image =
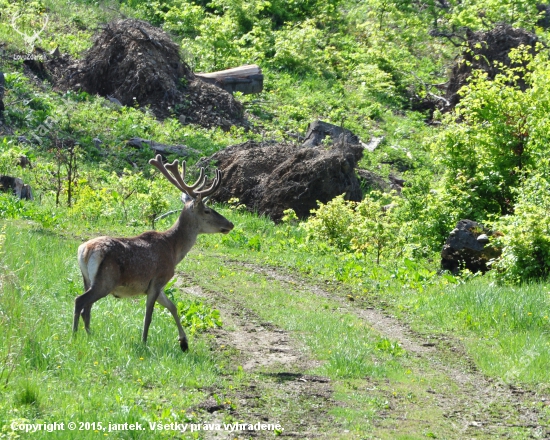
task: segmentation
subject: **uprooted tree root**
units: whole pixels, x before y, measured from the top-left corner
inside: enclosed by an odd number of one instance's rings
[[[501,66],[511,66],[512,62],[509,56],[510,50],[522,46],[528,47],[533,51],[538,40],[536,36],[522,29],[512,27],[504,23],[487,32],[482,31],[474,32],[467,30],[467,49],[463,52],[462,56],[453,67],[447,88],[446,97],[452,109],[460,100],[459,90],[467,84],[473,70],[484,70],[490,79],[494,79],[497,74],[501,72]],[[526,87],[525,83],[522,78],[518,78],[518,85],[522,88]]]
[[[165,32],[143,21],[127,19],[114,21],[105,26],[84,58],[67,67],[54,81],[57,87],[62,89],[83,90],[88,93],[115,98],[123,105],[130,106],[149,107],[156,117],[163,118],[171,115],[182,116],[181,121],[200,124],[207,127],[218,126],[228,130],[231,125],[243,125],[243,106],[224,90],[206,83],[195,77],[189,66],[181,60],[179,48]]]

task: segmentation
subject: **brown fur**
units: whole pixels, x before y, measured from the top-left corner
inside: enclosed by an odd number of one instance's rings
[[[181,348],[185,351],[188,347],[186,335],[180,323],[175,305],[164,295],[163,288],[174,275],[175,267],[185,256],[195,243],[198,234],[207,233],[228,233],[234,228],[233,224],[224,217],[204,204],[200,194],[196,198],[186,203],[176,223],[168,230],[164,232],[148,231],[138,236],[129,238],[97,237],[81,245],[78,251],[78,259],[84,281],[85,293],[76,298],[73,326],[73,331],[77,332],[80,315],[83,319],[86,329],[89,333],[90,314],[93,303],[109,294],[119,297],[129,297],[143,294],[147,295],[146,312],[142,340],[146,342],[148,330],[155,302],[159,302],[171,312],[178,327]]]

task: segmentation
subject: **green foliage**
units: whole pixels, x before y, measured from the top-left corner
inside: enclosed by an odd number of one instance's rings
[[[378,265],[382,257],[397,257],[403,253],[403,243],[400,239],[400,226],[392,215],[392,209],[396,207],[398,200],[395,196],[389,196],[371,192],[360,203],[345,201],[342,194],[326,204],[319,203],[320,207],[311,212],[315,215],[302,225],[309,239],[313,239],[321,243],[325,242],[341,251],[348,251],[374,255]]]
[[[387,338],[381,338],[376,344],[376,350],[386,353],[394,357],[399,356],[403,356],[405,353],[405,351],[400,345],[397,341],[394,341]]]
[[[326,204],[319,203],[320,207],[312,212],[316,215],[302,225],[306,232],[308,238],[324,242],[341,250],[351,250],[351,241],[353,237],[353,232],[350,228],[355,216],[354,207],[355,203],[346,201],[342,194]]]
[[[462,99],[454,112],[443,119],[446,126],[434,145],[434,155],[445,168],[446,172],[444,183],[446,192],[464,205],[460,216],[483,220],[490,214],[505,215],[511,213],[516,199],[514,192],[522,180],[524,173],[537,168],[547,135],[542,135],[541,125],[545,127],[547,118],[541,117],[548,109],[549,100],[543,88],[548,81],[548,59],[544,53],[534,58],[525,51],[517,51],[510,56],[516,61],[515,67],[509,69],[502,67],[503,72],[492,81],[483,73],[477,73],[469,84],[462,89]],[[521,75],[531,87],[523,91],[517,82]]]
[[[178,301],[177,306],[178,312],[181,317],[182,326],[189,328],[190,333],[193,334],[203,332],[211,328],[221,327],[222,323],[219,310],[210,308],[209,306],[198,300],[191,301]]]
[[[550,208],[550,182],[547,170],[543,175],[541,171],[530,175],[516,192],[518,201],[515,205],[513,214],[501,217],[493,223],[493,228],[502,233],[496,241],[497,245],[502,247],[503,251],[502,257],[493,264],[504,280],[515,283],[535,279],[535,280],[546,279],[550,276],[550,219],[548,215]],[[548,171],[548,163],[546,167]]]
[[[530,29],[534,28],[540,16],[537,6],[540,3],[535,0],[486,0],[478,1],[472,0],[462,1],[454,0],[449,2],[451,7],[444,18],[448,26],[457,28],[462,26],[466,26],[476,30],[479,29],[487,29],[493,27],[498,23],[508,23],[515,27],[518,27]]]
[[[439,191],[437,203],[431,203],[432,212],[439,203],[439,215],[448,219],[451,225],[462,218],[480,220],[497,219],[494,225],[505,234],[499,241],[504,247],[503,258],[495,263],[505,279],[512,281],[545,278],[549,275],[548,262],[549,253],[547,212],[548,202],[545,192],[548,186],[548,163],[546,159],[550,128],[550,92],[550,64],[547,53],[542,52],[534,56],[521,49],[510,53],[513,63],[511,68],[500,66],[502,72],[491,82],[484,73],[478,73],[462,91],[463,98],[454,112],[443,119],[445,127],[434,144],[434,155],[445,169],[443,188]],[[519,78],[524,80],[528,87],[520,87]]]

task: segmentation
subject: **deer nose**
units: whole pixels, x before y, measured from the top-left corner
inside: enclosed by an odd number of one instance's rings
[[[229,233],[234,227],[234,224],[232,222],[228,222],[228,225],[226,227],[222,228],[221,232],[225,234]]]

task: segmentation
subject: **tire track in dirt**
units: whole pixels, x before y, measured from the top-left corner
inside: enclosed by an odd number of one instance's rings
[[[432,402],[443,410],[444,417],[451,421],[456,431],[456,438],[492,438],[496,435],[506,438],[514,438],[514,430],[521,429],[528,431],[530,438],[550,439],[550,428],[543,419],[544,415],[536,407],[535,403],[541,399],[536,393],[506,384],[486,377],[479,371],[461,343],[449,336],[435,338],[415,333],[404,323],[373,308],[360,308],[356,302],[348,301],[338,294],[330,293],[315,285],[309,285],[301,279],[275,268],[237,261],[223,259],[226,264],[245,268],[270,279],[287,284],[293,289],[312,293],[339,303],[340,311],[353,314],[365,321],[374,329],[385,337],[398,341],[405,350],[426,364],[421,373],[427,377],[443,374],[449,381],[437,390],[427,389],[428,393],[433,395]],[[394,410],[389,415],[386,425],[391,428],[392,423],[399,424],[407,416]],[[400,405],[389,405],[394,409]],[[518,431],[517,436],[524,438]]]
[[[220,404],[216,391],[211,392],[209,398],[196,408],[210,413],[208,423],[221,423],[224,413],[230,414],[234,419],[247,422],[280,423],[285,430],[278,436],[304,439],[325,437],[325,425],[329,420],[326,410],[334,404],[332,397],[333,392],[329,378],[305,374],[306,370],[316,367],[318,363],[307,356],[304,349],[289,333],[262,319],[255,313],[240,303],[236,298],[217,291],[212,291],[203,287],[191,276],[179,272],[176,285],[184,292],[210,303],[219,310],[224,326],[208,331],[213,337],[216,349],[232,348],[232,362],[254,377],[248,384],[236,386],[231,399],[236,404],[234,409],[229,405]],[[273,438],[273,431],[261,431],[231,432],[217,431],[204,433],[207,439]],[[291,401],[296,403],[293,408],[296,413],[289,416],[283,411],[277,418],[270,409],[281,403]]]

